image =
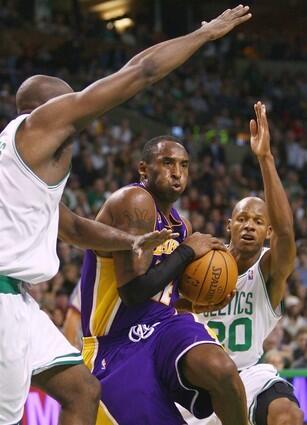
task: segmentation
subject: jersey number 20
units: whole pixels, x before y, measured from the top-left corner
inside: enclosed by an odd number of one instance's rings
[[[223,322],[215,321],[209,321],[207,325],[211,328],[214,329],[218,336],[219,341],[223,344],[227,345],[226,342],[228,342],[228,348],[233,352],[238,352],[247,351],[251,348],[252,342],[252,320],[248,317],[235,319],[230,325],[228,331],[228,335],[226,335],[227,328],[225,326]],[[238,340],[238,331],[240,330],[245,335],[240,338],[240,343]]]

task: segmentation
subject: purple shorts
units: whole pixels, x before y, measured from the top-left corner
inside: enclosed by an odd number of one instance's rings
[[[208,332],[203,324],[196,322],[192,314],[179,314],[160,322],[148,324],[139,324],[130,328],[126,335],[98,337],[99,345],[94,364],[93,374],[100,380],[102,389],[102,400],[115,420],[121,425],[183,425],[185,422],[174,403],[177,402],[193,413],[197,418],[205,418],[213,412],[211,401],[209,395],[206,391],[189,387],[182,380],[178,366],[181,357],[192,347],[204,343],[220,344]]]

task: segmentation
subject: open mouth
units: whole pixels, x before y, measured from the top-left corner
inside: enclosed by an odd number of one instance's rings
[[[181,185],[179,183],[176,183],[172,184],[172,187],[176,190],[180,190],[181,189]]]
[[[241,236],[241,239],[245,240],[243,241],[249,241],[247,242],[253,241],[255,240],[254,236],[253,236],[249,234],[245,234]]]

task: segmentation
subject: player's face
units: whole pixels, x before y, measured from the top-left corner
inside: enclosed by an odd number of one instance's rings
[[[250,199],[245,202],[240,202],[235,208],[229,225],[229,229],[231,234],[231,241],[233,246],[240,252],[254,254],[258,252],[262,247],[266,238],[269,236],[270,230],[266,208],[264,203],[256,199]]]
[[[178,199],[185,189],[187,184],[189,163],[188,155],[184,147],[175,142],[165,140],[159,143],[151,161],[146,166],[146,176],[148,189],[159,199],[164,202],[172,203]]]

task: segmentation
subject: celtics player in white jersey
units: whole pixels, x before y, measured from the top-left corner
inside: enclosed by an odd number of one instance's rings
[[[27,79],[19,88],[16,97],[17,108],[19,116],[8,125],[0,135],[0,355],[0,425],[12,425],[21,420],[24,404],[31,381],[57,399],[62,404],[61,425],[91,425],[95,423],[100,387],[84,366],[78,351],[68,343],[27,292],[26,284],[35,284],[49,279],[57,273],[59,262],[56,251],[59,217],[59,204],[68,175],[72,156],[71,137],[95,118],[128,99],[146,87],[162,78],[183,63],[205,43],[222,37],[238,25],[250,19],[249,8],[240,5],[233,9],[229,9],[210,22],[202,22],[200,28],[187,35],[152,46],[137,55],[119,71],[103,79],[97,81],[80,92],[74,92],[68,84],[61,79],[39,75]],[[89,246],[93,243],[85,232],[81,241],[77,231],[62,228],[68,223],[75,223],[75,217],[68,218],[65,209],[60,224],[60,235],[66,240]],[[113,242],[107,246],[112,250]]]
[[[245,387],[249,412],[249,420],[251,425],[303,425],[303,416],[293,392],[293,388],[284,380],[278,376],[277,371],[272,365],[259,363],[263,352],[263,342],[281,317],[281,303],[286,289],[287,279],[293,269],[296,253],[292,213],[283,187],[278,175],[270,147],[270,136],[266,114],[265,105],[258,102],[255,106],[256,120],[251,120],[250,126],[251,136],[251,148],[259,162],[264,186],[265,202],[261,198],[249,197],[238,202],[234,208],[228,226],[231,238],[229,250],[236,260],[239,273],[236,295],[228,305],[221,310],[200,315],[217,334],[220,340],[236,364]],[[187,424],[212,425],[221,425],[219,420],[214,414],[206,420],[200,421],[185,414]],[[270,239],[270,249],[263,247],[266,239]]]

